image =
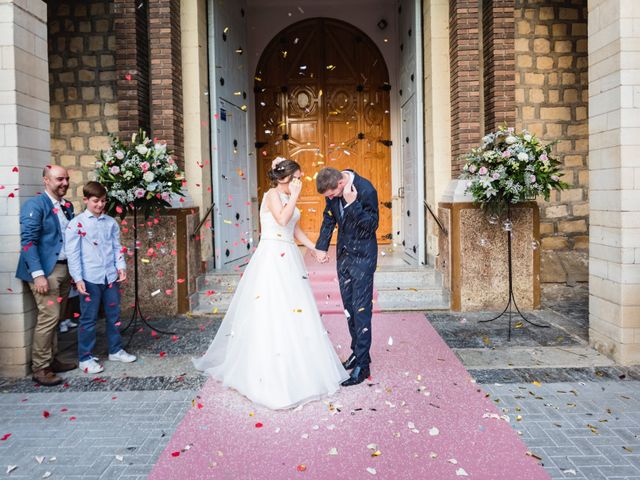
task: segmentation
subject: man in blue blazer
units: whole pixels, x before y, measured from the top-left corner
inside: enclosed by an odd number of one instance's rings
[[[32,291],[38,309],[37,320],[33,335],[32,352],[32,379],[43,386],[59,385],[63,380],[56,373],[76,368],[75,364],[61,362],[55,359],[57,351],[57,327],[67,299],[70,287],[70,280],[64,248],[64,231],[73,215],[73,206],[63,198],[69,188],[69,175],[64,167],[51,165],[44,168],[43,177],[45,192],[27,200],[22,207],[20,215],[21,233],[21,251],[16,276],[28,283]]]
[[[352,371],[350,378],[343,382],[343,386],[355,385],[363,382],[370,374],[371,319],[372,315],[373,280],[377,262],[377,240],[376,233],[379,215],[377,191],[370,182],[351,170],[339,171],[332,168],[323,168],[316,177],[317,190],[326,197],[324,216],[316,247],[320,251],[317,255],[317,260],[322,263],[328,260],[327,253],[334,228],[338,224],[338,235],[336,251],[338,280],[350,332],[352,354],[343,364],[344,368]]]

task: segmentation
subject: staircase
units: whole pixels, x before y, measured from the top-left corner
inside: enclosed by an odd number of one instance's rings
[[[448,310],[450,306],[448,293],[442,286],[441,276],[433,267],[427,266],[386,266],[379,268],[374,277],[374,286],[377,292],[377,310],[384,311]]]
[[[380,266],[374,276],[374,312],[400,311],[449,310],[449,293],[443,289],[440,275],[433,267],[402,265]],[[193,315],[222,314],[226,312],[241,276],[239,272],[219,272],[215,271],[202,276],[197,280],[198,291],[190,297],[191,311]],[[335,294],[337,281],[334,264],[319,265],[309,271],[309,278],[319,308],[322,314],[341,313],[343,309],[340,298]]]

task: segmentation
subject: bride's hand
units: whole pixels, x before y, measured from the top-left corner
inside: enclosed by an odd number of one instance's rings
[[[302,183],[301,179],[293,178],[289,184],[289,188],[291,196],[297,198],[299,195],[301,191],[302,187]]]

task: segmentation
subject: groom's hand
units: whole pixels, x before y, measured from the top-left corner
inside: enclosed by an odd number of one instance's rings
[[[352,203],[356,200],[357,196],[357,191],[354,185],[352,184],[346,186],[343,192],[343,196],[347,204],[351,204]]]

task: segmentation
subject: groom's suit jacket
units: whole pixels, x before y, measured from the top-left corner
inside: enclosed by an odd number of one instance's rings
[[[341,205],[344,201],[342,197],[326,198],[326,203],[323,220],[316,246],[318,250],[324,251],[328,250],[335,225],[338,224],[337,255],[338,262],[343,262],[349,260],[358,268],[365,273],[374,273],[377,263],[377,244],[376,231],[378,227],[379,213],[377,192],[370,181],[353,172],[354,176],[353,184],[357,192],[357,199],[351,204],[341,209]]]
[[[31,273],[40,270],[44,271],[44,275],[48,277],[54,269],[59,254],[63,245],[63,232],[61,232],[60,224],[52,202],[45,192],[31,198],[22,206],[20,215],[21,233],[21,248],[16,277],[28,282],[34,282]],[[73,205],[67,206],[63,204],[61,208],[67,219],[73,218]]]

